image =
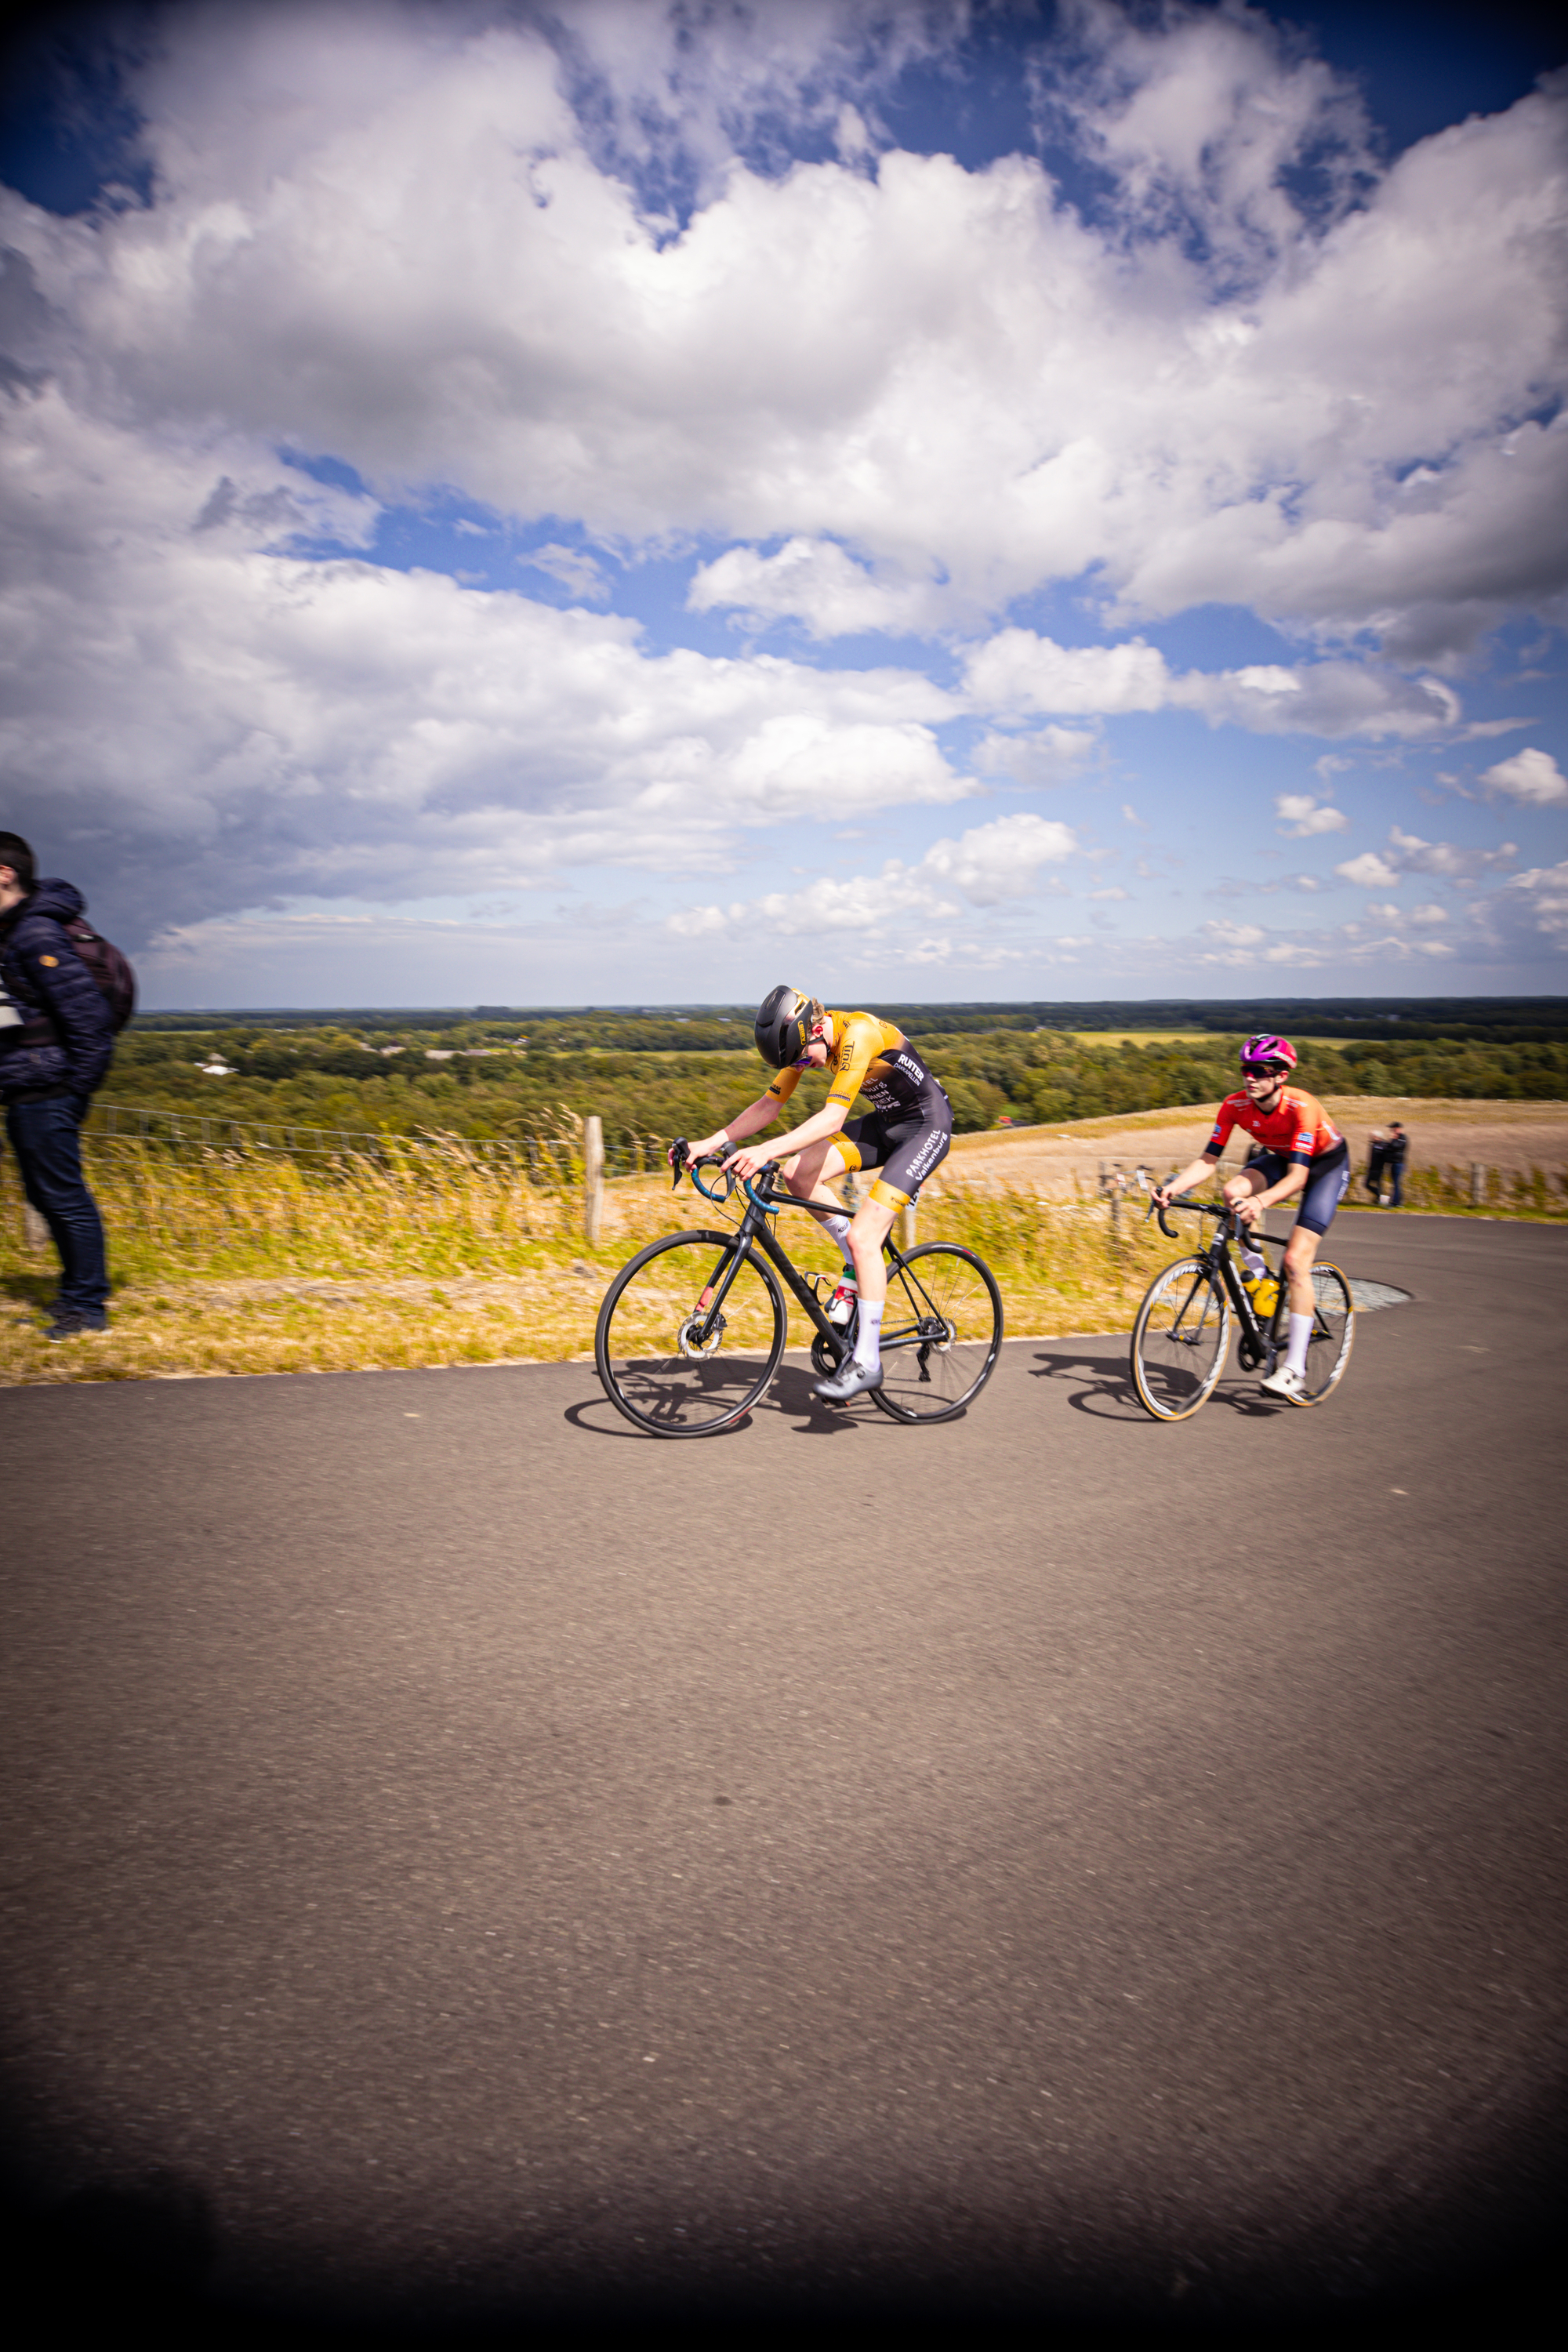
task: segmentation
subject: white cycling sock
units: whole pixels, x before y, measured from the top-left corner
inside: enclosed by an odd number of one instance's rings
[[[858,1326],[853,1360],[860,1369],[872,1370],[879,1363],[880,1332],[886,1299],[872,1304],[862,1300],[858,1311]]]
[[[1292,1311],[1288,1318],[1289,1331],[1287,1351],[1287,1369],[1304,1378],[1306,1370],[1308,1347],[1313,1322],[1312,1314],[1299,1314]]]
[[[839,1247],[846,1265],[850,1272],[854,1271],[849,1250],[849,1237],[850,1220],[840,1213],[822,1214],[819,1220],[823,1227],[834,1239]]]
[[[1242,1265],[1247,1279],[1258,1279],[1266,1270],[1267,1262],[1261,1252],[1247,1244],[1244,1244],[1241,1253]]]

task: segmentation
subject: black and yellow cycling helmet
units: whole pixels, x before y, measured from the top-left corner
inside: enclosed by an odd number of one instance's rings
[[[755,1045],[763,1060],[776,1069],[787,1068],[801,1059],[809,1042],[810,1027],[822,1017],[822,1006],[786,983],[771,990],[759,1010],[754,1025]]]

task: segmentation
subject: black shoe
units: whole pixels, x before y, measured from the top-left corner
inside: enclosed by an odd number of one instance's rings
[[[65,1312],[46,1328],[44,1335],[49,1341],[60,1341],[68,1338],[103,1332],[108,1328],[108,1317],[101,1313],[96,1315]]]
[[[814,1383],[813,1394],[823,1400],[834,1403],[847,1402],[859,1394],[880,1387],[884,1379],[879,1360],[875,1366],[864,1367],[852,1359],[833,1375]]]

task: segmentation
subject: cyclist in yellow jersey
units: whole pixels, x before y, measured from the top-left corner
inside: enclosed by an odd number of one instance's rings
[[[922,1183],[949,1150],[952,1107],[939,1081],[897,1028],[869,1013],[834,1011],[783,984],[763,1000],[754,1028],[758,1050],[779,1075],[762,1096],[713,1135],[688,1144],[690,1159],[722,1150],[726,1168],[744,1179],[772,1159],[784,1163],[787,1186],[834,1235],[845,1258],[845,1281],[858,1286],[857,1337],[852,1354],[832,1377],[816,1382],[815,1393],[837,1403],[881,1385],[880,1328],[887,1291],[883,1249],[898,1210],[913,1203]],[[778,1144],[764,1149],[733,1148],[772,1124],[808,1068],[833,1073],[826,1104]],[[873,1167],[879,1171],[868,1196],[850,1220],[826,1185],[847,1171]],[[851,1121],[847,1113],[858,1095],[871,1106],[869,1114]]]

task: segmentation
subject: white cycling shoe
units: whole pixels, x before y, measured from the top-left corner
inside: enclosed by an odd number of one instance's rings
[[[813,1386],[813,1394],[825,1401],[836,1403],[848,1402],[856,1396],[882,1386],[883,1373],[880,1362],[869,1367],[862,1366],[852,1359],[831,1376],[818,1381]]]
[[[1259,1385],[1263,1391],[1298,1404],[1303,1404],[1308,1402],[1305,1379],[1288,1365],[1284,1365],[1262,1381]]]

